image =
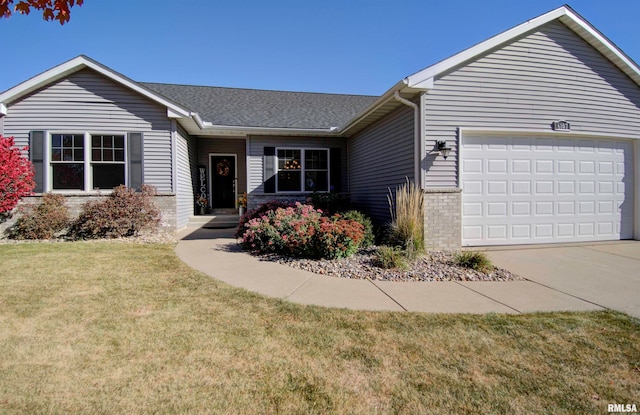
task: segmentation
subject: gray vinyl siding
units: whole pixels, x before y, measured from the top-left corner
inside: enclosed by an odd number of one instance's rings
[[[244,138],[210,138],[200,137],[198,143],[199,148],[198,153],[198,165],[202,165],[206,166],[208,175],[207,182],[211,184],[211,175],[209,162],[210,154],[237,154],[237,172],[238,186],[237,193],[239,198],[247,189],[246,148],[246,142]]]
[[[194,214],[194,182],[195,168],[197,156],[196,139],[191,137],[179,128],[176,133],[176,150],[177,156],[176,173],[176,198],[177,202],[176,215],[177,228],[179,229],[187,226],[189,218]]]
[[[340,148],[342,169],[341,176],[342,181],[341,186],[343,191],[347,190],[348,183],[347,176],[347,142],[345,138],[304,137],[287,137],[265,136],[252,136],[248,138],[250,155],[249,158],[250,173],[248,193],[253,194],[264,194],[264,168],[263,164],[264,152],[265,147],[315,148]]]
[[[4,117],[4,134],[14,136],[18,145],[23,146],[28,144],[29,131],[38,130],[65,132],[94,132],[111,133],[142,132],[144,152],[144,182],[157,187],[159,192],[173,192],[172,173],[171,122],[167,117],[167,109],[89,69],[85,69],[74,73],[63,79],[31,94],[20,100],[9,105],[8,115]]]
[[[350,191],[352,200],[369,213],[376,222],[383,224],[390,221],[390,216],[387,196],[389,188],[394,189],[399,185],[405,182],[406,178],[413,179],[414,173],[414,111],[409,107],[403,106],[362,132],[348,140]]]
[[[550,130],[552,121],[569,120],[573,132],[595,133],[604,136],[640,137],[640,88],[603,56],[563,24],[556,21],[521,37],[464,66],[457,68],[435,80],[434,88],[423,96],[423,101],[427,154],[423,162],[427,187],[457,187],[457,127],[532,130]],[[436,140],[444,140],[454,149],[447,160],[428,152],[434,149]]]

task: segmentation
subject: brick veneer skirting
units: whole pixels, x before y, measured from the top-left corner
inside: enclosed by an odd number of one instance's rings
[[[442,250],[459,250],[461,247],[461,190],[457,188],[430,188],[424,190],[424,222],[425,244],[427,249]]]

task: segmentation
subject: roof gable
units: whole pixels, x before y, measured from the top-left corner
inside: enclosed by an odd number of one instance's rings
[[[426,89],[433,87],[434,79],[453,68],[478,58],[491,50],[511,41],[527,33],[534,31],[555,20],[559,20],[607,58],[635,82],[640,86],[640,69],[637,64],[594,27],[566,4],[543,15],[530,20],[435,64],[405,78],[404,82],[409,88]]]
[[[77,57],[48,70],[27,80],[16,86],[0,94],[0,104],[6,114],[6,107],[15,101],[35,91],[53,83],[71,74],[87,68],[89,68],[110,79],[158,103],[167,108],[167,116],[170,118],[181,118],[190,117],[191,114],[189,110],[146,88],[138,83],[83,55]]]

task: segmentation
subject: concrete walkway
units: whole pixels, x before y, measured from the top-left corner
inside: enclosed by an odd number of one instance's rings
[[[487,282],[391,282],[364,280],[354,280],[325,276],[258,259],[240,250],[229,229],[200,229],[186,229],[180,233],[176,253],[186,264],[217,279],[238,287],[269,296],[288,300],[297,303],[362,310],[408,311],[439,313],[517,313],[541,311],[580,311],[616,308],[615,301],[600,301],[600,298],[584,295],[582,291],[572,292],[572,286],[582,287],[580,283],[553,284],[536,274],[541,281]],[[489,251],[497,266],[512,265],[509,253],[513,254],[524,250]],[[640,318],[639,301],[635,307],[623,310]],[[511,266],[505,267],[528,278],[528,268],[522,268],[523,273]],[[637,258],[636,270],[640,265],[640,242],[635,247]],[[533,259],[532,265],[541,261]]]

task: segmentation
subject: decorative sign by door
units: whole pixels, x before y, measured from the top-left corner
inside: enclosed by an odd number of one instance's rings
[[[207,175],[206,166],[198,166],[199,180],[198,178],[197,200],[202,200],[203,199],[207,201],[209,200],[208,196]]]

